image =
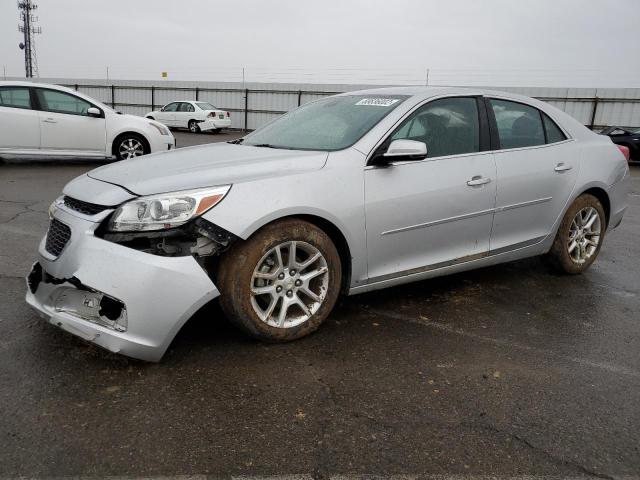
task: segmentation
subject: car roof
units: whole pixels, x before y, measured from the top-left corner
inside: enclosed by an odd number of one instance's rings
[[[90,96],[78,91],[61,85],[27,81],[0,81],[0,87],[10,86],[29,87],[36,87],[52,89],[66,92],[86,100],[97,105],[101,108],[111,111],[113,111],[113,109],[102,102]]]
[[[12,81],[6,80],[8,81],[0,81],[0,86],[25,86],[49,88],[57,89],[71,92],[75,92],[75,91],[67,87],[55,84],[44,83],[27,81]]]
[[[513,93],[483,88],[445,86],[401,86],[397,87],[385,87],[353,91],[343,93],[339,95],[405,95],[413,97],[417,99],[425,99],[436,96],[463,95],[477,95],[492,96],[504,98],[509,98],[532,104],[540,102],[536,100],[526,96]]]

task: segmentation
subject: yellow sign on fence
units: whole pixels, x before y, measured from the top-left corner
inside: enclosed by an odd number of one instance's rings
[[[161,72],[161,76],[162,78],[166,78],[168,77],[168,73],[166,72]]]

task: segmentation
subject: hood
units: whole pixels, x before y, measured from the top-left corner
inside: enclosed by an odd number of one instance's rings
[[[223,143],[212,144],[178,149],[172,151],[148,155],[118,162],[95,169],[88,173],[89,177],[120,186],[137,195],[149,195],[159,193],[228,184],[240,183],[270,177],[291,175],[321,169],[324,165],[328,154],[324,152],[298,151],[238,145]]]

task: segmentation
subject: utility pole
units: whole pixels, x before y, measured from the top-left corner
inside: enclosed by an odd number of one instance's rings
[[[21,23],[18,28],[24,35],[24,41],[19,44],[19,49],[24,50],[25,60],[25,76],[29,78],[33,77],[35,71],[37,75],[37,66],[33,36],[42,32],[41,27],[33,25],[38,21],[38,17],[32,14],[32,11],[37,9],[37,5],[30,0],[19,0],[17,4],[20,12],[20,19]]]

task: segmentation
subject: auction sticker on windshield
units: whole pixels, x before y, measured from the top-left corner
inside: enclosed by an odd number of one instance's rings
[[[373,106],[388,107],[398,102],[399,99],[375,98],[364,98],[356,103],[355,105],[362,105]]]

